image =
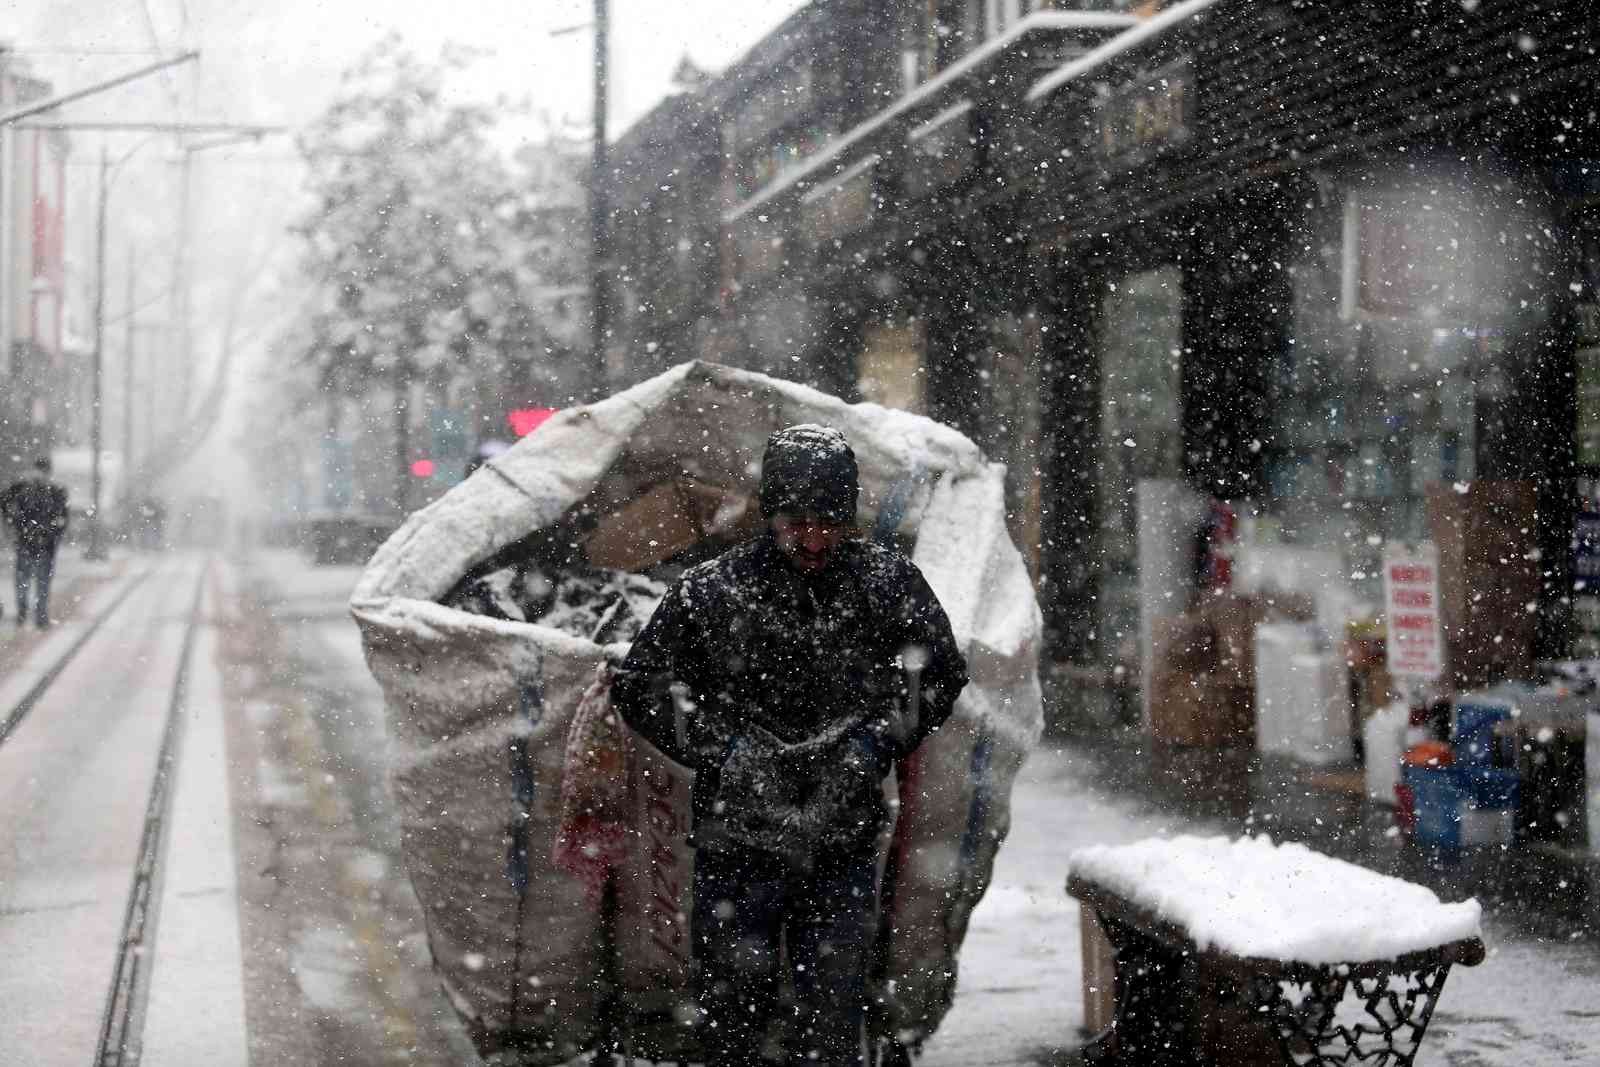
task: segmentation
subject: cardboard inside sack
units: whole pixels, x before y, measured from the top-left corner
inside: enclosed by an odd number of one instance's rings
[[[554,571],[591,568],[632,572],[671,582],[684,569],[761,534],[767,524],[751,485],[722,486],[697,479],[658,457],[642,456],[631,449],[603,476],[592,492],[552,525],[533,531],[469,570],[440,601],[448,604],[458,600],[462,589],[484,575],[511,565],[532,565]],[[886,538],[909,555],[915,536],[910,521],[901,520],[890,532],[872,529],[869,523],[858,523],[858,534]]]

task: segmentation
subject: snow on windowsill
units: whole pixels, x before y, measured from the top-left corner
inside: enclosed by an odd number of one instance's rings
[[[1327,856],[1295,843],[1276,845],[1266,836],[1238,838],[1178,836],[1148,839],[1121,846],[1094,846],[1074,852],[1068,861],[1073,875],[1108,889],[1162,919],[1182,927],[1200,949],[1214,948],[1237,956],[1314,964],[1353,963],[1389,959],[1480,936],[1481,907],[1475,899],[1446,905],[1428,888]]]

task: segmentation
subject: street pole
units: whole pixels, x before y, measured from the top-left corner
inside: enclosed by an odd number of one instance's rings
[[[188,271],[193,152],[184,151],[181,165],[178,228],[169,314],[176,325],[177,372],[179,379],[177,393],[176,415],[180,425],[187,418],[192,382],[192,370],[189,359],[191,339],[188,317],[189,313]]]
[[[128,273],[126,291],[126,309],[123,396],[123,444],[121,466],[123,473],[123,494],[125,502],[132,499],[132,483],[134,436],[133,430],[135,363],[136,346],[135,307],[136,247],[130,243],[128,257]]]
[[[597,399],[606,392],[606,346],[610,320],[609,265],[610,212],[606,131],[607,127],[609,6],[608,0],[594,0],[594,69],[593,138],[590,183],[592,337],[591,342],[591,399]]]
[[[102,472],[101,465],[102,439],[102,413],[106,219],[108,171],[107,149],[102,145],[99,173],[96,237],[94,318],[94,340],[92,356],[91,455],[91,505],[89,517],[90,540],[86,556],[93,561],[106,558],[101,517]]]

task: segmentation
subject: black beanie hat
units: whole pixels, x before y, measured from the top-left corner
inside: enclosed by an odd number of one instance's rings
[[[799,424],[782,429],[769,436],[763,458],[760,499],[763,515],[770,517],[781,512],[796,513],[810,511],[830,520],[845,524],[854,523],[859,489],[856,458],[845,436],[838,430],[816,424]]]

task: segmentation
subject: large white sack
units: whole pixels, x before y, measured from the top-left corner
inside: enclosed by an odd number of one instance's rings
[[[469,571],[532,532],[552,525],[598,490],[610,498],[652,472],[755,494],[764,442],[773,430],[798,422],[821,422],[845,432],[861,466],[863,528],[898,512],[897,531],[914,540],[913,557],[946,608],[973,677],[948,724],[900,768],[900,819],[889,850],[883,1014],[877,1027],[914,1039],[932,1034],[949,1006],[967,918],[987,887],[995,852],[1008,829],[1010,786],[1042,723],[1036,668],[1041,621],[1030,580],[1005,528],[1003,474],[965,436],[932,420],[870,404],[851,404],[801,385],[699,361],[681,366],[596,404],[564,411],[404,524],[374,555],[351,598],[370,668],[385,692],[392,748],[392,781],[402,819],[404,860],[425,913],[436,969],[482,1051],[526,1064],[555,1064],[595,1045],[601,1001],[615,991],[627,1025],[647,1029],[688,998],[686,957],[663,924],[688,922],[687,774],[680,769],[664,795],[630,779],[639,814],[634,857],[620,894],[618,959],[607,961],[599,915],[577,881],[549,861],[559,824],[564,745],[574,711],[603,654],[598,645],[539,625],[495,620],[438,603]],[[655,884],[679,891],[680,915],[649,904],[653,863]],[[660,757],[636,737],[631,779]]]

